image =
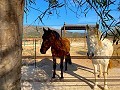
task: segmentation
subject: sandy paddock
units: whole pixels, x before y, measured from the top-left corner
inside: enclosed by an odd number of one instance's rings
[[[22,87],[21,90],[92,90],[94,82],[93,68],[91,60],[87,59],[72,59],[73,64],[72,65],[68,65],[68,71],[65,71],[64,74],[64,79],[60,80],[59,77],[60,76],[59,59],[57,59],[57,72],[56,79],[51,79],[52,73],[52,59],[46,58],[42,58],[44,59],[37,59],[37,66],[35,69],[34,63],[34,59],[23,59],[23,65],[21,71],[22,71],[21,86]],[[112,60],[112,66],[113,66],[110,70],[109,68],[108,81],[109,90],[120,90],[120,59],[115,59],[117,60]],[[87,44],[76,42],[72,42],[71,45],[71,52],[70,52],[72,56],[86,56],[87,47],[85,45]],[[33,52],[29,50],[34,50],[34,47],[30,46],[23,46],[23,55],[34,55],[34,52]],[[116,46],[114,46],[114,54],[116,55],[120,55],[120,45]],[[103,82],[100,81],[103,81],[103,77],[99,79],[99,89],[97,90],[102,90],[103,88]],[[37,55],[39,55],[44,56],[39,53],[39,51],[40,45],[37,45]],[[51,53],[49,49],[47,53],[45,56],[51,56]]]

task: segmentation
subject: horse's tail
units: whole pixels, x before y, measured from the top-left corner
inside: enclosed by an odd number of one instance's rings
[[[65,57],[65,61],[67,61],[67,63],[72,64],[70,53],[68,53]]]

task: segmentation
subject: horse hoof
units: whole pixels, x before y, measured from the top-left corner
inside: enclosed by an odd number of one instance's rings
[[[64,78],[62,75],[60,78]]]
[[[53,77],[49,80],[52,82],[57,80],[57,78]]]
[[[103,75],[98,75],[98,78],[101,78],[102,76]]]
[[[51,77],[54,79],[55,77],[56,76]]]
[[[67,69],[64,70],[67,71]]]
[[[109,89],[107,85],[106,87],[105,85],[104,90],[108,90]]]
[[[63,80],[64,78],[65,77],[60,77],[60,80]]]

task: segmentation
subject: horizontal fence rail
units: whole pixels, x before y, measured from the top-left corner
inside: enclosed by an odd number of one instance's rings
[[[120,56],[111,56],[113,57],[109,56],[96,56],[89,58],[91,57],[85,56],[71,56],[72,59],[120,59]],[[48,58],[52,59],[52,56],[36,56],[36,59]],[[24,59],[28,58],[35,59],[35,56],[22,56],[23,60]],[[57,58],[58,58],[58,57],[57,56]]]

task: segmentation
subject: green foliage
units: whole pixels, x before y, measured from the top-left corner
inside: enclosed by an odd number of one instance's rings
[[[47,4],[48,2],[48,6],[46,10],[42,12],[40,10],[36,9],[37,10],[40,12],[41,12],[41,13],[36,20],[39,19],[43,24],[43,21],[42,21],[45,16],[48,15],[54,14],[54,12],[59,16],[58,12],[56,11],[59,9],[64,6],[66,10],[69,9],[76,14],[77,18],[80,14],[84,14],[86,17],[89,11],[90,13],[90,10],[94,10],[96,14],[97,14],[99,18],[99,22],[97,22],[101,24],[101,29],[105,31],[102,35],[106,37],[106,36],[110,35],[108,34],[109,30],[114,37],[113,41],[117,41],[117,43],[120,39],[120,36],[118,30],[113,28],[114,27],[118,26],[120,25],[120,21],[117,20],[119,19],[115,19],[111,14],[111,11],[114,11],[109,7],[113,5],[118,1],[116,0],[71,0],[71,1],[67,0],[44,0]],[[28,5],[28,1],[30,5],[33,4],[35,4],[35,1],[33,0],[26,0],[26,1]],[[76,11],[72,8],[69,6],[74,6],[70,4],[72,3],[70,2],[72,1],[74,5],[75,9],[76,7]],[[117,8],[116,9],[120,11],[120,3],[119,3]],[[26,11],[30,11],[29,10],[27,7],[27,5],[25,9]],[[115,33],[116,31],[117,33],[117,34]]]

